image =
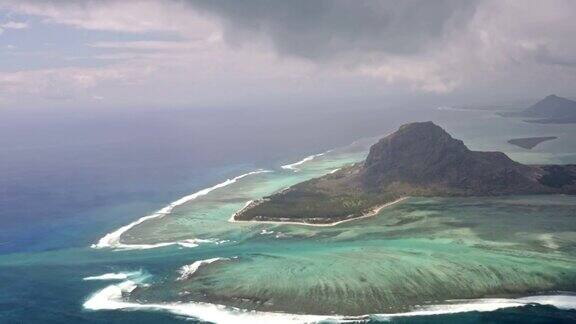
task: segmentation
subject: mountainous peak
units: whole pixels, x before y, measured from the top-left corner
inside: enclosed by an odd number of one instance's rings
[[[483,152],[470,150],[459,140],[455,139],[443,129],[432,122],[417,122],[404,125],[372,146],[365,162],[344,167],[321,177],[308,180],[252,203],[234,215],[234,220],[280,221],[303,221],[307,223],[332,223],[369,215],[385,204],[391,204],[409,196],[443,197],[464,196],[489,196],[546,193],[561,193],[576,194],[576,165],[570,166],[551,165],[547,166],[528,166],[515,162],[501,152]]]
[[[431,122],[419,122],[403,125],[395,132],[385,137],[372,146],[363,167],[362,182],[368,189],[377,191],[399,183],[422,188],[444,188],[453,192],[457,190],[479,193],[504,191],[511,187],[517,188],[523,186],[530,187],[528,179],[524,176],[529,170],[524,166],[509,159],[505,154],[498,152],[478,152],[469,150],[461,140],[455,139],[442,128]]]
[[[450,157],[454,154],[460,154],[469,151],[462,141],[455,139],[442,128],[430,121],[426,122],[416,122],[403,125],[395,132],[385,137],[372,146],[365,162],[364,166],[370,174],[375,171],[399,167],[404,164],[408,163],[425,167],[429,164],[439,160],[444,156]]]
[[[402,125],[399,128],[395,133],[421,131],[436,132],[440,133],[441,132],[445,132],[442,128],[431,121],[427,121],[423,122],[413,122]]]
[[[463,142],[453,138],[442,128],[431,121],[425,122],[414,122],[402,125],[397,131],[382,139],[380,142],[385,142],[389,141],[396,142],[401,142],[401,144],[416,145],[442,145],[451,144],[460,146],[464,146]]]
[[[528,117],[532,119],[524,121],[534,123],[551,123],[555,124],[576,123],[576,101],[561,97],[554,94],[551,94],[526,109],[522,111],[511,111],[498,113],[498,115],[505,117]]]
[[[539,101],[535,104],[525,110],[523,114],[525,116],[532,117],[536,117],[559,118],[572,116],[576,115],[576,102],[572,100],[554,95],[552,94]]]
[[[573,103],[575,102],[566,98],[561,97],[554,94],[552,94],[545,97],[545,98],[539,101],[536,105],[544,103]]]

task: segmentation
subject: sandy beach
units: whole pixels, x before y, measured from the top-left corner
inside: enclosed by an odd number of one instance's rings
[[[254,201],[247,202],[245,206],[230,217],[229,222],[247,223],[264,224],[276,224],[280,225],[284,224],[291,225],[300,225],[320,227],[328,227],[335,226],[342,223],[348,222],[370,217],[375,216],[383,209],[385,208],[401,202],[411,197],[401,197],[401,198],[385,204],[377,206],[370,211],[361,216],[353,218],[337,221],[332,223],[320,224],[300,222],[288,221],[258,221],[252,220],[244,221],[235,219],[235,216],[240,213],[251,205]]]

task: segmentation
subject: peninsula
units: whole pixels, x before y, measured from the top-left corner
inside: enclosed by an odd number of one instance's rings
[[[512,160],[502,152],[482,152],[469,150],[461,140],[455,139],[442,128],[431,122],[416,122],[403,125],[395,132],[383,138],[371,147],[366,160],[343,168],[333,173],[297,184],[283,191],[250,203],[231,218],[235,221],[251,221],[317,224],[331,224],[376,214],[379,209],[405,197],[414,196],[491,196],[523,194],[576,194],[576,165],[524,165]]]
[[[539,144],[543,142],[553,140],[558,138],[559,137],[552,136],[548,136],[546,137],[535,137],[517,138],[508,140],[508,143],[514,145],[530,150]]]

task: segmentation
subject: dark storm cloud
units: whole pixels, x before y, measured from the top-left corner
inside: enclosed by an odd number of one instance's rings
[[[311,1],[307,0],[277,1],[258,0],[193,0],[189,2],[197,9],[218,16],[224,24],[226,40],[237,44],[261,35],[269,39],[278,52],[313,59],[321,59],[339,57],[351,53],[376,53],[406,55],[417,53],[442,40],[446,33],[462,26],[473,13],[477,1],[443,0],[366,1],[324,0]]]

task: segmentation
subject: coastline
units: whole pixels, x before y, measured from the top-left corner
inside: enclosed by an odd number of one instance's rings
[[[236,220],[234,217],[249,207],[253,203],[256,201],[248,201],[245,206],[233,214],[228,221],[234,223],[243,223],[266,224],[289,225],[301,225],[319,227],[330,227],[338,225],[344,223],[357,220],[375,216],[383,209],[401,202],[409,198],[409,196],[405,196],[390,202],[377,206],[370,211],[360,216],[342,220],[330,223],[311,223],[291,221],[274,221],[240,220]]]
[[[471,312],[490,312],[500,309],[519,307],[535,304],[553,306],[560,309],[567,310],[576,309],[576,296],[568,292],[553,292],[548,294],[524,295],[520,294],[514,297],[491,297],[451,300],[447,300],[441,303],[433,303],[414,307],[404,311],[400,310],[388,312],[374,312],[355,315],[294,313],[266,310],[251,310],[229,306],[219,303],[193,301],[182,303],[142,303],[126,300],[121,297],[125,294],[129,294],[140,286],[145,285],[150,276],[145,274],[127,276],[130,278],[118,283],[111,284],[91,295],[82,305],[83,309],[92,311],[113,310],[137,310],[162,311],[194,319],[203,320],[216,323],[293,323],[330,322],[344,323],[353,322],[362,322],[373,320],[381,320],[388,321],[393,318],[405,318],[417,316],[430,316]],[[198,260],[196,264],[216,262],[216,259]]]
[[[134,227],[151,219],[164,217],[172,213],[173,209],[179,206],[197,198],[208,194],[214,190],[225,187],[236,182],[245,177],[262,173],[274,172],[269,170],[259,169],[254,171],[248,172],[222,182],[210,187],[198,191],[175,200],[159,210],[149,215],[142,217],[107,234],[100,238],[97,243],[92,244],[90,248],[98,249],[107,248],[111,248],[127,250],[136,249],[148,249],[167,246],[176,244],[185,247],[196,247],[200,243],[210,242],[210,240],[196,239],[192,239],[170,242],[163,242],[152,244],[127,244],[121,242],[121,236]]]
[[[544,136],[542,137],[529,137],[517,138],[513,138],[507,141],[507,143],[520,147],[524,149],[530,150],[535,147],[544,142],[554,140],[559,138],[556,136]]]
[[[314,159],[318,157],[322,156],[331,151],[331,150],[328,151],[311,155],[304,158],[296,162],[290,164],[282,165],[281,167],[282,169],[295,171],[296,172],[301,170],[297,168],[296,167]]]

